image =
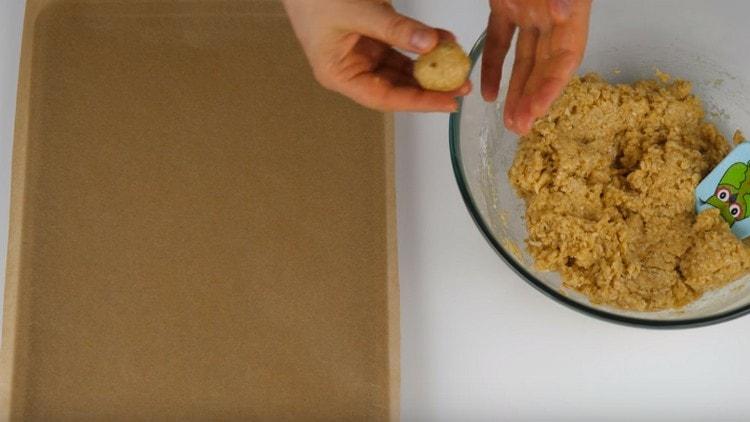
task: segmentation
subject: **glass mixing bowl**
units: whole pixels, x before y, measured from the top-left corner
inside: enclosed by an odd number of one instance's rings
[[[750,132],[749,90],[750,82],[745,70],[750,68],[750,57],[727,46],[729,40],[746,40],[750,32],[742,22],[738,9],[748,9],[747,5],[739,3],[718,9],[712,1],[670,1],[595,2],[587,54],[579,73],[595,71],[612,82],[632,82],[639,79],[653,78],[657,68],[676,77],[692,81],[695,94],[702,98],[707,117],[729,138],[737,127]],[[450,117],[450,147],[455,177],[468,210],[480,230],[499,255],[528,283],[558,302],[589,315],[614,322],[647,327],[691,327],[729,320],[750,312],[750,276],[737,280],[721,289],[706,294],[699,300],[681,309],[656,312],[633,312],[590,303],[584,295],[563,287],[558,274],[536,270],[525,247],[526,231],[524,219],[525,205],[510,185],[507,174],[516,153],[518,137],[504,128],[501,117],[508,77],[504,78],[500,96],[496,103],[486,103],[480,96],[480,66],[473,66],[470,78],[476,89],[462,100],[460,110]],[[483,34],[469,53],[473,64],[480,62],[484,38]],[[512,52],[503,71],[504,76],[510,75]]]

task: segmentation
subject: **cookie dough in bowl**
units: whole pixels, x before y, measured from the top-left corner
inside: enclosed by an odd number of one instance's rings
[[[707,9],[701,1],[650,3],[645,16],[642,9],[619,6],[606,25],[591,25],[587,49],[576,78],[548,116],[539,119],[532,133],[523,139],[503,125],[503,112],[514,60],[511,54],[504,64],[498,100],[487,103],[477,88],[461,99],[459,111],[450,115],[449,140],[452,167],[461,199],[478,231],[506,266],[485,265],[499,287],[524,283],[531,289],[514,290],[513,299],[534,318],[543,318],[551,324],[557,323],[551,315],[563,315],[555,305],[562,305],[589,317],[638,327],[683,328],[702,326],[750,315],[750,275],[745,245],[732,235],[728,224],[712,212],[698,216],[693,209],[694,186],[735,147],[731,134],[750,129],[750,59],[727,46],[726,41],[750,33],[750,26],[693,27],[685,32],[685,22],[695,8]],[[472,67],[468,77],[474,87],[480,86],[484,34],[469,52]],[[552,300],[546,302],[530,299],[540,292]],[[715,10],[717,15],[729,16],[731,12]],[[727,207],[720,214],[726,219]]]
[[[645,80],[631,84],[611,85],[594,73],[573,80],[546,116],[536,122],[530,134],[522,138],[508,175],[510,182],[526,203],[527,248],[538,270],[559,272],[564,286],[583,293],[591,302],[634,311],[654,311],[682,307],[710,291],[733,281],[750,271],[750,249],[734,236],[716,210],[695,215],[694,190],[699,181],[729,152],[730,144],[706,118],[700,100],[691,93],[691,84],[686,81]]]

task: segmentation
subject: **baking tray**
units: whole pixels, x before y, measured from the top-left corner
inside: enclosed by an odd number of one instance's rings
[[[28,0],[23,38],[12,173],[11,218],[0,371],[0,420],[392,420],[398,417],[398,287],[396,274],[395,213],[391,117],[363,109],[317,86],[278,1],[139,1]]]

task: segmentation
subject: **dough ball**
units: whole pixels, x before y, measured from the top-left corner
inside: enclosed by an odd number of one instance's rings
[[[470,60],[459,44],[452,41],[443,41],[436,46],[433,50],[420,56],[415,64],[414,71],[414,77],[424,89],[438,91],[452,91],[461,87],[467,79],[470,69]]]

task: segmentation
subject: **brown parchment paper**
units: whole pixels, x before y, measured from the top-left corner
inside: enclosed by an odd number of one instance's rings
[[[277,1],[165,0],[131,1],[29,0],[24,35],[13,163],[11,226],[0,372],[0,420],[36,421],[241,420],[396,420],[398,415],[398,293],[396,271],[392,127],[390,116],[367,111],[317,86]]]

